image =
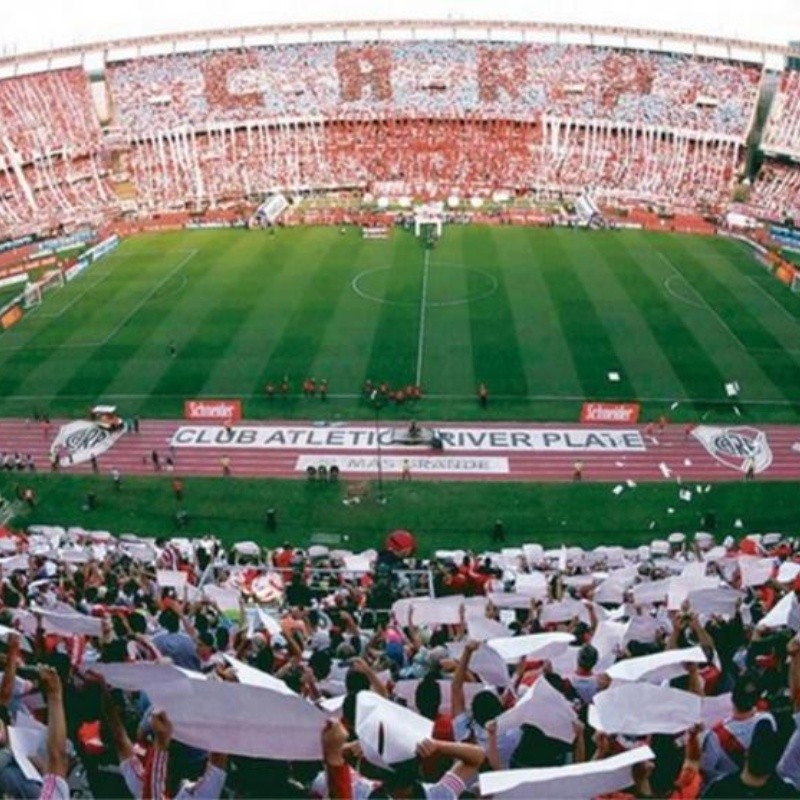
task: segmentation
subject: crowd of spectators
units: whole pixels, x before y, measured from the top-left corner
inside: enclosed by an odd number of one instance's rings
[[[0,81],[0,235],[10,235],[19,230],[53,228],[76,221],[85,221],[91,216],[101,216],[113,207],[113,195],[105,179],[100,153],[102,140],[101,129],[91,98],[88,80],[83,68],[71,68],[20,76]]]
[[[106,74],[115,145],[105,145],[86,74],[80,67],[0,79],[0,236],[104,219],[124,208],[147,213],[226,206],[270,192],[347,187],[373,192],[376,186],[396,185],[404,196],[485,195],[499,189],[527,190],[550,199],[590,191],[602,202],[637,202],[718,207],[728,201],[744,166],[744,143],[752,124],[762,76],[761,67],[721,59],[569,44],[513,44],[455,41],[416,41],[372,44],[312,43],[148,57],[108,64]],[[796,151],[799,138],[800,71],[785,71],[763,137],[768,148]],[[797,177],[791,168],[770,161],[753,186],[753,207],[772,215],[795,215]]]
[[[699,204],[720,206],[730,197],[736,175],[741,168],[742,148],[734,142],[697,140],[674,134],[603,125],[580,126],[547,119],[542,126],[502,121],[385,120],[378,122],[350,122],[244,126],[195,135],[181,133],[140,141],[129,164],[142,206],[153,210],[233,203],[244,195],[256,198],[277,189],[290,191],[302,187],[357,187],[379,196],[386,186],[394,186],[400,194],[422,197],[489,195],[496,189],[523,189],[552,197],[577,195],[589,188],[603,201],[669,203],[690,207]]]
[[[0,790],[14,797],[67,797],[70,790],[94,796],[151,798],[280,797],[585,797],[791,797],[800,796],[800,621],[798,543],[777,533],[715,543],[711,534],[675,535],[638,548],[504,547],[485,552],[441,551],[428,561],[415,557],[413,535],[395,531],[380,550],[356,554],[319,545],[301,549],[286,544],[269,552],[249,541],[227,550],[212,538],[158,540],[47,526],[3,537],[0,704],[4,721]]]
[[[787,219],[800,220],[800,164],[769,159],[763,164],[759,173],[753,182],[750,191],[748,205],[758,216],[782,223]]]
[[[74,156],[90,153],[97,149],[101,139],[101,131],[91,99],[88,78],[81,67],[25,75],[0,81],[0,158],[9,159],[13,155],[24,164],[35,158],[64,151]]]
[[[545,113],[565,120],[604,121],[732,137],[743,142],[752,121],[761,75],[760,67],[690,56],[572,45],[527,44],[519,45],[461,42],[400,42],[375,45],[303,44],[145,58],[109,65],[108,78],[116,119],[134,138],[189,126],[195,128],[235,122],[283,119],[380,119],[394,116],[454,118],[470,115],[535,122]]]
[[[766,151],[779,153],[790,154],[800,158],[800,70],[792,69],[784,72],[781,76],[779,85],[773,100],[768,119],[764,129],[762,144]]]
[[[62,153],[48,157],[37,158],[23,166],[17,165],[17,169],[0,166],[0,235],[12,235],[16,229],[27,230],[31,227],[57,230],[60,226],[84,223],[90,220],[101,220],[114,210],[118,201],[98,153],[71,159]]]

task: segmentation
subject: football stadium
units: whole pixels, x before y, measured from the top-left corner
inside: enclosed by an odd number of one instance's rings
[[[156,8],[105,13],[87,0],[84,15],[55,10],[0,36],[0,795],[14,798],[433,798],[800,797],[800,350],[800,40],[800,17],[787,1],[767,0],[762,15],[710,3],[652,11],[611,0],[577,18],[566,6],[475,8],[441,1],[406,13],[365,7],[246,10]]]

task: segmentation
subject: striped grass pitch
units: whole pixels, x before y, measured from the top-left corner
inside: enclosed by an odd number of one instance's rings
[[[746,420],[800,421],[800,300],[771,278],[739,242],[664,233],[583,231],[449,226],[435,250],[427,251],[408,233],[395,230],[387,241],[365,241],[356,229],[300,228],[276,232],[204,231],[141,235],[130,240],[63,289],[48,294],[43,305],[0,338],[0,415],[81,414],[95,401],[116,402],[124,413],[152,416],[180,416],[183,397],[243,398],[246,417],[348,418],[372,414],[358,394],[365,379],[402,386],[419,380],[427,395],[420,408],[387,409],[386,414],[432,418],[576,419],[581,400],[641,399],[648,415],[660,414],[679,401],[676,418],[731,418],[732,408],[725,400],[724,382],[737,380],[743,389],[738,409]],[[297,396],[303,378],[328,379],[331,397],[326,405]],[[263,385],[289,375],[294,395],[287,401],[266,401]],[[474,399],[477,385],[483,381],[490,390],[490,409],[482,413]],[[608,381],[609,371],[620,372],[619,383]]]

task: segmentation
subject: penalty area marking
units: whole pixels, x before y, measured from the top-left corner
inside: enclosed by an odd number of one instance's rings
[[[437,308],[461,306],[488,298],[498,290],[498,282],[496,278],[483,270],[445,262],[431,265],[435,271],[441,268],[457,270],[479,276],[487,281],[487,288],[479,291],[474,294],[448,300],[426,300],[426,306],[430,308]],[[382,305],[413,308],[418,308],[418,303],[414,301],[402,301],[386,299],[365,289],[362,285],[370,275],[388,272],[393,267],[385,266],[364,270],[354,277],[351,282],[351,288],[360,298]]]
[[[680,277],[702,304],[702,310],[710,313],[744,351],[748,352],[749,348],[730,327],[713,307],[706,299],[686,278],[680,269],[663,253],[659,252],[658,254],[663,261],[673,272],[673,277]],[[681,297],[682,301],[687,298]]]
[[[681,280],[684,284],[688,285],[683,277],[676,274],[666,278],[663,283],[665,289],[670,296],[688,305],[701,310],[706,311],[706,307],[696,299],[685,295],[676,290],[672,284],[677,279]]]
[[[128,314],[124,316],[116,326],[111,330],[107,336],[100,340],[91,342],[83,342],[67,343],[42,347],[36,346],[20,345],[5,347],[0,346],[0,352],[14,352],[22,350],[53,351],[64,349],[78,349],[102,347],[109,343],[130,320],[149,302],[153,299],[155,294],[171,279],[176,276],[179,272],[199,251],[195,250],[187,251],[185,257],[140,300]]]

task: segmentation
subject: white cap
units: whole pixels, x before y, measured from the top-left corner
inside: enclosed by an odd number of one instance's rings
[[[672,532],[668,537],[668,542],[672,545],[681,545],[686,541],[686,537],[684,533],[680,532]]]
[[[716,562],[721,561],[727,558],[727,551],[725,547],[720,544],[709,549],[705,554],[705,558],[706,562]]]
[[[767,547],[771,547],[777,545],[781,542],[783,537],[781,533],[768,533],[763,536],[762,541],[763,545]]]
[[[727,549],[731,549],[735,546],[736,542],[733,536],[727,535],[723,541],[723,546]]]
[[[637,551],[638,558],[643,561],[649,560],[651,555],[651,551],[649,546],[645,545],[640,545]]]
[[[308,548],[308,554],[310,558],[321,558],[327,556],[329,553],[329,548],[323,545],[313,545]]]
[[[384,768],[406,761],[414,757],[419,743],[431,737],[433,732],[433,722],[370,691],[365,690],[358,693],[356,704],[356,733],[364,756],[371,763]]]
[[[651,542],[650,550],[653,556],[668,556],[670,553],[670,545],[668,541],[662,540],[655,540]]]
[[[694,540],[701,549],[709,549],[713,546],[714,538],[712,534],[702,531],[695,532]]]

